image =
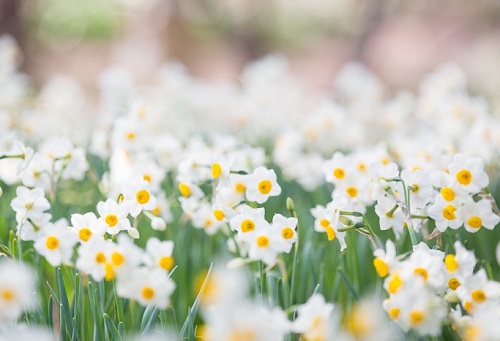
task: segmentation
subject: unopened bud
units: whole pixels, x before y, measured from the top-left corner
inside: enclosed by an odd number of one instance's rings
[[[130,237],[136,239],[140,238],[139,237],[139,232],[136,228],[132,228],[127,231]]]
[[[160,217],[153,217],[151,221],[151,227],[155,230],[160,231],[164,231],[166,228],[166,223],[164,219]]]
[[[286,201],[286,205],[287,209],[291,212],[295,211],[295,205],[293,199],[289,197],[287,197]]]

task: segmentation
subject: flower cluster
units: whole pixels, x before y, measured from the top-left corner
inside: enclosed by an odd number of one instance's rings
[[[413,247],[413,252],[407,257],[397,255],[394,244],[388,239],[385,250],[379,248],[373,253],[376,257],[373,262],[377,272],[381,277],[385,277],[384,286],[389,295],[383,305],[389,316],[393,320],[406,331],[413,329],[421,335],[440,335],[441,327],[447,320],[451,320],[453,325],[459,332],[464,337],[476,340],[489,339],[493,340],[499,337],[498,330],[491,326],[498,317],[500,298],[500,283],[489,279],[484,269],[480,269],[475,272],[477,261],[473,252],[467,249],[458,241],[454,243],[455,253],[446,254],[440,250],[431,249],[423,242]]]
[[[245,272],[238,269],[229,269],[216,266],[207,276],[200,289],[202,308],[202,313],[205,323],[199,336],[207,340],[224,340],[228,339],[243,340],[283,340],[287,334],[293,333],[307,340],[329,340],[334,338],[345,341],[360,339],[367,340],[391,340],[395,339],[391,334],[389,326],[383,315],[380,303],[369,299],[362,299],[354,305],[350,311],[345,314],[348,318],[341,320],[341,313],[335,305],[326,301],[323,295],[319,293],[313,293],[305,303],[294,305],[290,320],[282,308],[270,306],[265,303],[254,300],[248,298],[248,279]]]
[[[296,229],[298,221],[295,217],[288,218],[278,213],[273,216],[271,224],[266,220],[264,207],[256,207],[256,205],[266,203],[270,197],[279,196],[282,190],[278,183],[275,171],[262,165],[262,150],[236,144],[231,140],[224,139],[217,142],[212,148],[199,144],[178,166],[177,178],[180,195],[179,200],[184,213],[196,228],[203,229],[209,236],[221,231],[229,238],[230,249],[241,257],[247,257],[251,260],[259,260],[269,265],[275,264],[279,253],[289,253],[297,237]],[[232,142],[232,149],[222,149],[222,144],[228,146],[228,142]]]

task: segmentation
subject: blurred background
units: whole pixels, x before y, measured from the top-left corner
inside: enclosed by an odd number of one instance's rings
[[[423,76],[441,63],[454,61],[466,71],[471,91],[495,99],[500,88],[500,1],[496,0],[374,0],[368,1],[352,0],[67,0],[0,0],[0,33],[9,33],[17,39],[23,53],[22,71],[28,73],[40,85],[56,74],[68,75],[78,80],[84,87],[93,88],[100,71],[112,65],[126,66],[138,80],[147,79],[164,62],[174,60],[184,63],[193,75],[208,79],[236,79],[244,65],[253,60],[271,53],[282,53],[289,59],[292,72],[303,81],[305,85],[314,89],[328,89],[336,73],[345,62],[355,60],[363,62],[390,87],[416,89]]]

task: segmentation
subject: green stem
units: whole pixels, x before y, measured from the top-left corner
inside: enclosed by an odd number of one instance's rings
[[[7,155],[5,154],[0,156],[0,161],[1,159],[16,158],[25,159],[26,155],[24,154]]]
[[[429,219],[429,216],[421,215],[416,215],[412,214],[411,217],[411,218],[420,219]]]
[[[299,244],[300,239],[299,232],[299,226],[297,223],[296,231],[297,235],[297,239],[295,243],[294,250],[294,254],[292,264],[291,282],[290,286],[289,305],[290,307],[294,301],[296,276],[296,272],[298,262]],[[297,219],[297,215],[295,209],[295,205],[293,199],[288,197],[286,203],[291,216]]]

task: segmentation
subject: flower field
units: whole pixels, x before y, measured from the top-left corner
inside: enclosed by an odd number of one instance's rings
[[[20,54],[15,41],[6,35],[0,38],[0,340],[226,340],[230,341],[275,340],[500,340],[500,232],[500,214],[496,202],[500,197],[500,119],[494,116],[486,98],[469,93],[466,76],[456,64],[444,64],[422,77],[418,91],[389,89],[361,63],[347,63],[338,74],[329,91],[311,93],[294,78],[283,55],[271,55],[247,65],[236,81],[212,82],[195,78],[181,64],[167,63],[149,80],[138,83],[122,68],[108,68],[96,81],[99,93],[91,95],[70,78],[58,77],[36,89],[20,68]]]

